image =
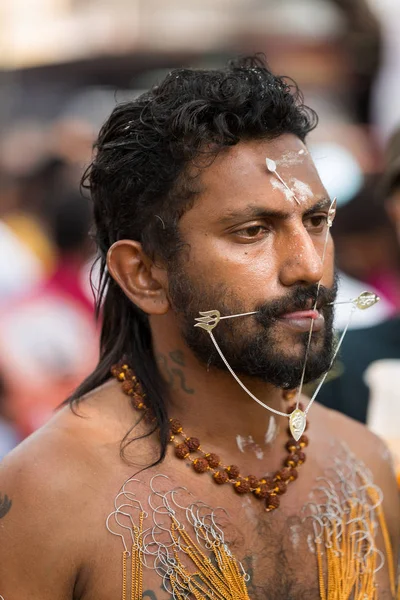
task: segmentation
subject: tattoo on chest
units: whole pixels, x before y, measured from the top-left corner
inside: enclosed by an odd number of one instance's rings
[[[6,516],[10,510],[12,505],[12,500],[6,495],[2,496],[0,492],[0,519]]]
[[[168,385],[173,389],[180,389],[189,395],[194,395],[195,390],[188,385],[184,371],[182,367],[185,367],[185,362],[184,353],[178,349],[169,353],[168,357],[163,354],[157,354],[157,361],[167,379]]]

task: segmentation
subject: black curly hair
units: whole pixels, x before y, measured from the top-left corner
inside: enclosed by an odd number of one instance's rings
[[[147,315],[129,300],[106,270],[106,254],[116,240],[127,238],[140,241],[147,255],[171,263],[181,248],[178,226],[180,217],[194,203],[199,182],[193,174],[193,164],[204,168],[221,150],[245,140],[273,139],[287,133],[294,134],[303,141],[317,123],[316,113],[304,105],[301,93],[292,80],[274,75],[259,56],[231,61],[226,68],[219,70],[176,69],[170,72],[161,84],[134,100],[117,106],[101,129],[96,145],[95,157],[84,177],[83,184],[90,192],[94,207],[95,237],[98,247],[101,279],[97,297],[97,313],[102,315],[102,325],[99,363],[93,373],[82,383],[69,400],[73,405],[84,395],[109,379],[111,366],[123,357],[132,365],[145,391],[147,403],[156,416],[156,426],[160,431],[160,461],[164,458],[168,436],[168,397],[152,351],[152,339]],[[129,441],[131,428],[121,443],[121,454]]]

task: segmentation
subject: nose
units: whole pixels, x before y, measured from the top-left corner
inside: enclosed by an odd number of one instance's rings
[[[325,241],[320,239],[312,238],[302,224],[301,226],[292,229],[289,236],[286,234],[285,239],[282,240],[280,270],[280,280],[283,285],[288,287],[294,285],[308,285],[317,283],[322,279],[324,271],[323,256],[323,248]]]

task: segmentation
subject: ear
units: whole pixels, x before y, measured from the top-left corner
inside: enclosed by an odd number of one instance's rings
[[[161,315],[166,313],[170,307],[166,292],[168,283],[166,271],[156,266],[150,258],[144,252],[140,243],[132,240],[120,240],[112,245],[107,254],[107,267],[110,274],[131,301],[149,315]]]

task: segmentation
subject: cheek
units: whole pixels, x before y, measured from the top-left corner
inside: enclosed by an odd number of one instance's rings
[[[334,242],[330,236],[326,249],[325,255],[323,272],[322,283],[329,287],[333,284],[335,268],[335,253]]]
[[[231,244],[223,240],[204,235],[197,237],[192,241],[188,266],[189,271],[193,277],[200,278],[204,281],[210,281],[213,285],[220,284],[227,287],[243,298],[254,298],[258,301],[261,297],[272,296],[278,291],[279,277],[278,254],[272,243],[265,240],[258,244]]]

